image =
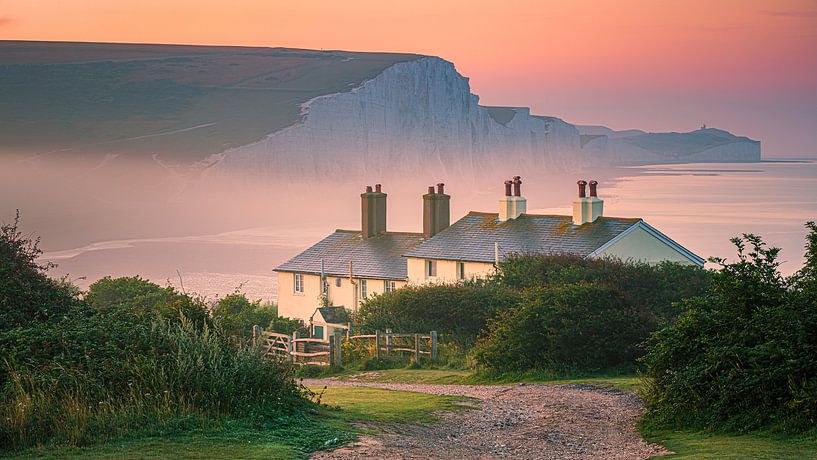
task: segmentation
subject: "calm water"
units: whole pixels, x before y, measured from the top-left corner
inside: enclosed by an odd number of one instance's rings
[[[748,164],[696,164],[623,168],[617,171],[616,178],[603,184],[602,197],[605,201],[605,216],[640,217],[702,257],[714,256],[731,257],[736,252],[728,239],[742,233],[757,233],[772,245],[782,248],[783,271],[788,274],[798,269],[802,262],[806,220],[817,220],[817,161],[770,161]],[[141,239],[102,242],[79,248],[46,253],[46,257],[61,264],[54,275],[69,274],[83,286],[100,277],[140,274],[162,284],[168,283],[212,298],[231,293],[239,287],[252,298],[273,299],[277,296],[272,268],[332,231],[338,225],[328,222],[311,228],[279,227],[255,229],[194,237]],[[569,202],[560,207],[531,209],[531,212],[570,214]],[[491,210],[496,200],[489,200],[477,210]]]

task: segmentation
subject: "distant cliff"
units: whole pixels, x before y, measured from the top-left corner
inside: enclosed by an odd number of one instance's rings
[[[554,117],[531,115],[528,108],[480,106],[478,96],[471,93],[468,79],[459,74],[452,63],[435,57],[424,57],[393,65],[374,78],[347,92],[316,97],[302,106],[302,122],[265,136],[261,141],[228,150],[210,159],[214,173],[236,172],[271,177],[357,178],[370,176],[385,177],[396,174],[419,174],[434,171],[447,175],[470,175],[483,171],[562,171],[591,164],[602,165],[715,161],[757,161],[760,157],[760,142],[734,136],[724,131],[709,129],[686,133],[647,133],[637,130],[617,132],[604,127],[578,127]]]
[[[359,177],[368,175],[411,174],[434,170],[449,174],[472,174],[476,171],[513,164],[514,168],[565,168],[581,161],[576,154],[580,150],[580,136],[577,128],[557,118],[530,115],[529,108],[480,107],[478,96],[471,94],[468,79],[459,74],[451,63],[435,57],[424,57],[419,59],[394,65],[376,77],[348,92],[317,97],[303,106],[304,119],[301,123],[271,134],[261,141],[226,151],[217,166],[218,170],[241,170],[257,174],[279,176],[300,175],[323,177]]]
[[[638,130],[614,131],[608,128],[595,126],[579,126],[582,148],[594,157],[613,164],[678,163],[703,162],[734,162],[757,161],[761,160],[761,149],[760,142],[744,137],[736,136],[726,131],[705,127],[695,131],[684,133],[648,133]]]
[[[0,41],[0,154],[20,153],[39,163],[61,155],[97,158],[99,169],[140,157],[189,177],[203,170],[212,175],[248,174],[264,178],[358,179],[364,177],[431,173],[436,177],[455,176],[472,177],[487,171],[509,176],[521,171],[561,172],[583,166],[705,161],[752,161],[760,159],[760,142],[712,129],[683,133],[647,133],[639,130],[617,131],[601,126],[575,126],[558,118],[532,115],[527,107],[484,107],[452,63],[438,58],[413,54],[369,53],[269,48]]]

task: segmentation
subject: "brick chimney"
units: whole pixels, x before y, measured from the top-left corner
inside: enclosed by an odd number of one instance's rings
[[[383,193],[381,184],[376,184],[374,192],[371,186],[367,186],[364,193],[361,194],[361,199],[362,237],[365,239],[377,236],[386,232],[386,216],[387,210],[386,201],[387,195]]]
[[[586,189],[588,183],[583,180],[579,180],[577,184],[579,188],[578,199],[573,202],[573,225],[581,225],[593,222],[598,218],[603,216],[603,200],[599,199],[597,195],[597,190],[598,182],[594,180],[589,182],[590,190],[590,196],[587,196]]]
[[[423,233],[425,238],[429,239],[441,231],[450,226],[450,196],[444,193],[444,183],[438,183],[436,190],[434,186],[429,186],[427,194],[423,195]]]
[[[515,219],[526,212],[526,200],[521,194],[521,185],[522,181],[520,176],[514,176],[512,180],[508,180],[504,182],[505,190],[505,196],[499,202],[499,220],[504,222],[511,219]]]

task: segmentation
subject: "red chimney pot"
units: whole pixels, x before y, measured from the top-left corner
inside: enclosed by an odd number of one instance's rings
[[[372,191],[372,186],[366,186],[365,192],[367,193],[371,193]]]
[[[590,192],[590,196],[593,197],[597,197],[597,188],[598,182],[594,180],[589,181]]]
[[[428,194],[435,194],[435,190],[434,186],[429,186],[428,189]]]
[[[444,183],[438,183],[437,186],[437,193],[442,195],[443,193],[444,195]]]
[[[375,187],[375,192],[380,193],[382,192],[382,185],[380,184],[376,184]]]
[[[512,191],[511,190],[513,182],[510,180],[506,180],[505,182],[504,180],[505,190],[505,196],[510,196],[512,195]]]
[[[579,187],[579,198],[585,198],[586,196],[586,188],[587,182],[583,180],[578,180],[577,183]]]
[[[514,176],[513,178],[514,192],[514,196],[519,197],[521,196],[521,185],[522,181],[521,180],[521,176]]]

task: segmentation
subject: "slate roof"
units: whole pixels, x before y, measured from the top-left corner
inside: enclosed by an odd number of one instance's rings
[[[390,232],[368,239],[363,239],[360,231],[336,230],[335,232],[273,270],[277,271],[321,274],[321,258],[325,260],[325,274],[329,276],[349,276],[349,261],[353,262],[354,277],[380,279],[403,280],[407,279],[407,264],[401,255],[422,241],[423,237],[421,233]]]
[[[329,323],[340,324],[349,321],[349,315],[345,308],[341,306],[333,306],[329,307],[319,307],[316,311],[320,312],[321,316],[325,322]]]
[[[596,221],[579,226],[573,225],[571,216],[539,215],[522,214],[518,218],[502,222],[498,222],[498,213],[489,213],[471,212],[448,228],[403,254],[408,257],[493,263],[495,259],[495,242],[499,243],[501,256],[513,253],[576,254],[582,256],[586,256],[640,221],[638,218],[621,218],[599,217]]]

